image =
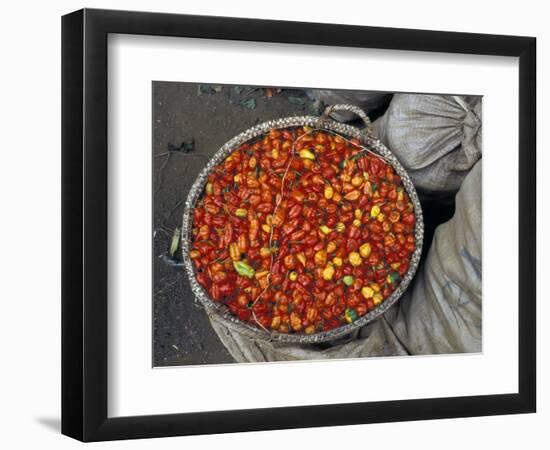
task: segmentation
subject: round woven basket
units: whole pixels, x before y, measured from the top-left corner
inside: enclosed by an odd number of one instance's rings
[[[192,291],[196,297],[205,307],[209,315],[214,315],[233,329],[251,338],[272,341],[300,344],[312,344],[337,340],[349,334],[384,314],[402,295],[411,281],[417,269],[422,249],[424,227],[421,206],[414,186],[402,165],[388,148],[371,133],[371,123],[364,111],[352,105],[330,105],[321,116],[301,116],[282,118],[265,122],[248,129],[231,139],[219,149],[198,176],[191,188],[186,200],[183,218],[181,240],[184,267],[188,275]],[[380,156],[393,167],[400,177],[413,205],[416,218],[415,233],[415,249],[411,257],[409,269],[391,295],[379,305],[353,322],[331,330],[312,334],[291,334],[265,330],[240,320],[232,314],[224,304],[212,300],[209,294],[197,281],[194,266],[189,254],[192,237],[191,232],[193,225],[193,210],[202,194],[210,172],[244,143],[263,135],[273,129],[291,128],[305,126],[337,133],[348,138],[358,138],[361,144]],[[331,119],[329,114],[333,111],[347,111],[355,113],[364,121],[365,127],[360,129]]]

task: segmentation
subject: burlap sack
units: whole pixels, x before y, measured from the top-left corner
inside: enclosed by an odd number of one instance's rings
[[[439,95],[395,94],[385,114],[373,123],[373,127],[378,136],[398,158],[408,172],[415,186],[420,192],[434,194],[446,194],[455,193],[470,170],[481,157],[481,97]]]

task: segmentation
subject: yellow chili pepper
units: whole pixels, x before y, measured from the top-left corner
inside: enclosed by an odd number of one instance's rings
[[[247,216],[248,212],[246,209],[242,208],[239,208],[235,210],[235,215],[238,217],[243,218]]]
[[[296,281],[297,279],[297,272],[293,271],[291,273],[290,271],[289,277],[290,281]]]
[[[338,222],[335,227],[335,230],[339,233],[340,233],[344,232],[346,227],[344,223],[342,222]]]
[[[331,265],[327,265],[323,271],[323,279],[327,281],[329,281],[333,278],[335,270],[333,266]]]
[[[361,289],[361,293],[365,299],[369,299],[373,297],[374,293],[374,290],[371,288],[366,286]]]
[[[370,254],[372,249],[370,243],[365,243],[361,245],[359,251],[360,249],[360,254],[363,258],[367,258]]]
[[[324,224],[320,226],[320,230],[323,234],[327,235],[332,232],[332,231],[333,230],[326,225]]]
[[[334,189],[330,186],[326,186],[324,190],[324,196],[326,199],[330,199],[333,197],[334,193]]]
[[[354,266],[359,266],[362,262],[362,260],[360,254],[356,252],[351,252],[349,255],[349,262]]]
[[[237,243],[234,242],[229,245],[229,253],[231,260],[236,261],[240,260],[240,252]]]
[[[334,257],[332,261],[335,266],[340,267],[343,265],[343,261],[342,258],[338,257]]]
[[[327,254],[326,250],[320,250],[316,252],[314,258],[315,264],[316,264],[320,266],[324,266],[326,264],[327,258]]]
[[[295,312],[291,312],[290,315],[290,324],[294,331],[300,331],[302,328],[302,322],[300,316]]]
[[[280,327],[281,323],[281,317],[279,316],[274,316],[272,319],[270,327],[273,329],[277,329]]]
[[[335,242],[334,241],[330,241],[327,245],[327,249],[326,249],[328,253],[333,253],[337,248],[337,246]]]
[[[370,213],[371,217],[376,218],[380,213],[380,209],[379,205],[374,205],[371,209]]]
[[[313,160],[315,159],[315,155],[309,150],[307,149],[303,149],[299,151],[299,156],[303,159]]]

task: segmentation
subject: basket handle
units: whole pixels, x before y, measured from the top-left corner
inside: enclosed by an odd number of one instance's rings
[[[330,114],[335,111],[346,111],[351,112],[355,114],[361,118],[365,125],[365,127],[362,132],[365,138],[372,134],[372,124],[370,119],[366,113],[360,108],[356,106],[349,104],[335,104],[327,107],[322,114],[319,119],[319,126],[322,126],[322,124],[329,120],[334,120],[330,118]]]

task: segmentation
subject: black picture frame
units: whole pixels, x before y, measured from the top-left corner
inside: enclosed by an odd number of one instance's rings
[[[83,441],[91,441],[341,425],[536,412],[536,38],[526,37],[355,26],[232,18],[84,9],[62,17],[62,433]],[[519,380],[518,393],[474,396],[340,404],[109,418],[107,414],[108,383],[107,378],[107,193],[107,38],[109,33],[248,41],[489,55],[519,57],[519,243]]]

